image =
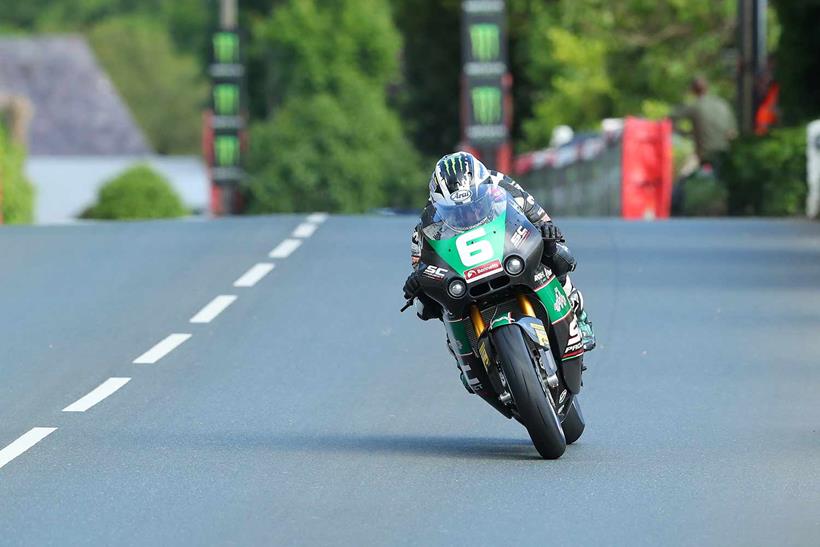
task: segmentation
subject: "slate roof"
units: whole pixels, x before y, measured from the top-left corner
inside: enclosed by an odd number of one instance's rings
[[[35,36],[31,37],[0,37],[0,94],[23,95],[33,103],[34,113],[29,130],[29,154],[34,155],[125,155],[151,153],[150,146],[108,77],[97,62],[92,51],[82,36]]]

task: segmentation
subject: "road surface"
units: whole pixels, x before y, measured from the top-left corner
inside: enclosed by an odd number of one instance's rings
[[[820,225],[797,221],[724,220],[629,223],[613,220],[568,220],[560,222],[581,262],[575,280],[584,291],[601,346],[590,355],[582,400],[589,428],[559,461],[540,461],[524,429],[465,392],[445,347],[440,324],[398,313],[408,262],[409,217],[324,217],[303,215],[219,220],[2,228],[0,232],[0,540],[4,544],[215,545],[816,545],[820,534]]]

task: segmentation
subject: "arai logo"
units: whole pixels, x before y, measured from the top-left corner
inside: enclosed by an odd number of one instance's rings
[[[472,191],[465,189],[455,191],[451,194],[451,198],[454,202],[459,203],[463,203],[467,202],[471,199],[472,195]]]

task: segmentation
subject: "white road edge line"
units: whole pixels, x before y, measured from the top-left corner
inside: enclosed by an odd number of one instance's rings
[[[190,319],[190,323],[209,323],[234,302],[238,297],[234,295],[220,295],[215,298]]]
[[[158,343],[149,350],[133,361],[134,364],[153,364],[160,360],[187,340],[192,336],[191,334],[175,333],[170,335]]]
[[[1,468],[28,450],[57,429],[56,427],[34,427],[1,450],[0,451],[0,468]]]
[[[270,258],[286,258],[302,245],[302,241],[298,239],[286,239],[269,253]]]
[[[315,223],[316,224],[320,224],[324,222],[328,217],[328,213],[321,212],[317,212],[310,215],[306,218],[307,222]]]
[[[292,237],[299,238],[307,238],[311,237],[318,227],[318,225],[314,223],[309,223],[305,222],[297,226],[292,233]]]
[[[233,284],[234,287],[252,287],[260,280],[274,269],[274,264],[270,263],[257,263],[238,279]]]
[[[124,377],[111,377],[86,395],[70,405],[63,409],[63,412],[84,412],[97,404],[117,391],[130,381],[132,378]]]

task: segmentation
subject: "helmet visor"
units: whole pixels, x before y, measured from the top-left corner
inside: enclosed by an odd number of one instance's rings
[[[494,205],[495,201],[491,185],[480,185],[472,191],[472,195],[469,202],[448,204],[439,202],[435,203],[436,215],[436,220],[440,220],[454,230],[459,231],[464,231],[484,223],[491,219],[494,214]]]

